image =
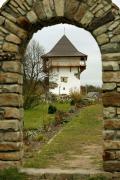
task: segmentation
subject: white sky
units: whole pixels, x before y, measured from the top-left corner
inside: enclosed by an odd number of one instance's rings
[[[60,24],[58,25],[53,26],[45,28],[44,28],[36,33],[34,34],[33,38],[37,40],[45,49],[46,52],[48,52],[57,42],[62,36],[64,33],[64,26],[65,28],[65,32],[66,36],[70,39],[76,48],[80,51],[88,55],[87,68],[81,75],[81,83],[82,85],[86,84],[97,85],[102,85],[102,69],[101,56],[99,48],[95,40],[91,34],[83,29],[75,27],[75,26],[64,24],[66,25]],[[119,7],[120,7],[120,0],[113,0],[114,3]],[[0,0],[0,8],[5,1],[6,3],[6,0]]]

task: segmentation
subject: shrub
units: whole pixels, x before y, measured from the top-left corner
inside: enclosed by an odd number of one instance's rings
[[[54,114],[57,110],[57,108],[55,106],[51,105],[49,105],[48,110],[48,114]]]
[[[70,103],[71,106],[74,106],[75,105],[75,101],[72,99]]]
[[[81,100],[82,96],[80,92],[81,91],[75,90],[71,90],[70,93],[70,98],[73,100],[70,102],[77,104],[75,103],[79,103]]]

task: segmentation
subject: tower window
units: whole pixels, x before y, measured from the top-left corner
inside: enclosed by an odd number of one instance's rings
[[[67,83],[68,81],[68,77],[61,77],[61,82]]]

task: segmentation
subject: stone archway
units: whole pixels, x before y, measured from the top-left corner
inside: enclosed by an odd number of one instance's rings
[[[64,23],[69,23],[85,29],[92,33],[92,34],[98,43],[102,54],[103,68],[103,94],[104,116],[104,149],[103,160],[104,170],[109,171],[120,171],[120,10],[109,0],[58,0],[17,0],[8,0],[4,6],[0,9],[0,165],[13,165],[18,164],[21,162],[23,155],[22,129],[23,111],[23,107],[22,88],[23,78],[22,76],[23,72],[22,57],[29,41],[33,33],[45,26],[56,24],[61,22]]]

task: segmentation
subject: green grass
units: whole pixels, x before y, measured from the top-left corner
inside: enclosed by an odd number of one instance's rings
[[[19,173],[17,169],[12,168],[8,168],[10,169],[0,170],[0,180],[27,180],[27,177],[23,174]]]
[[[101,118],[102,114],[102,106],[100,105],[92,105],[92,106],[82,109],[79,114],[74,117],[63,129],[61,133],[57,135],[57,137],[51,143],[46,145],[43,147],[41,152],[35,155],[33,159],[29,159],[25,164],[26,167],[34,167],[45,168],[52,164],[59,164],[59,160],[56,160],[56,156],[59,155],[64,159],[70,159],[69,152],[73,151],[74,153],[78,154],[82,151],[81,146],[81,144],[86,144],[86,145],[94,143],[97,144],[101,144],[102,142],[102,122]]]
[[[54,117],[54,115],[48,115],[48,106],[50,105],[46,104],[42,103],[44,104],[38,105],[40,106],[35,107],[32,109],[26,110],[24,114],[24,128],[27,129],[34,129],[38,128],[42,126],[44,122],[46,123],[50,121],[50,122],[53,121]],[[70,107],[71,106],[67,103],[55,103],[54,105],[56,106],[58,110],[67,111]]]

